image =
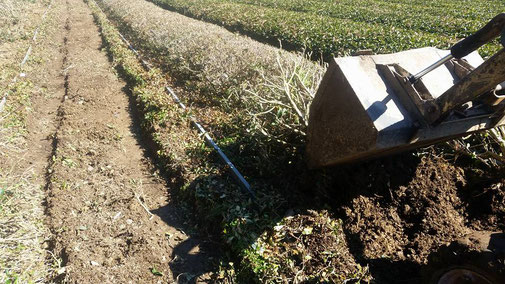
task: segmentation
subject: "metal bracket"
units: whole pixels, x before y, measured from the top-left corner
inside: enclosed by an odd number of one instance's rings
[[[453,71],[453,72],[460,80],[471,73],[471,72],[476,68],[471,65],[464,59],[454,59],[446,63],[446,67],[448,67],[448,69]]]
[[[502,83],[505,79],[505,49],[502,49],[494,55],[472,71],[435,100],[436,106],[437,104],[436,112],[430,113],[426,118],[430,124],[438,122],[449,114],[453,110],[457,107],[465,103],[476,99],[487,93],[492,92],[498,84]]]
[[[384,76],[387,81],[389,86],[393,89],[398,98],[409,113],[413,115],[421,127],[427,127],[428,125],[426,118],[427,113],[432,112],[435,106],[433,97],[421,80],[419,80],[413,84],[407,79],[412,75],[398,64],[394,63],[392,64],[377,64],[376,67],[382,76]]]

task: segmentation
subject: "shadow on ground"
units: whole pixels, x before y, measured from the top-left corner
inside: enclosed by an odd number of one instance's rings
[[[305,214],[312,210],[318,211],[327,210],[335,217],[347,220],[343,208],[348,205],[353,199],[359,196],[373,197],[382,196],[384,202],[392,202],[392,192],[401,187],[407,186],[414,178],[420,159],[409,153],[386,158],[352,165],[329,168],[324,170],[308,171],[303,163],[296,164],[284,172],[282,179],[275,175],[250,176],[245,173],[248,178],[254,181],[253,187],[268,185],[276,190],[272,195],[278,194],[283,197],[284,204],[271,204],[267,210],[262,204],[250,204],[252,209],[234,215],[235,219],[248,218],[252,215],[262,218],[259,226],[246,227],[252,237],[243,242],[230,243],[232,250],[240,251],[251,245],[262,233],[272,231],[275,225],[285,217],[297,214]],[[394,261],[390,259],[369,259],[363,253],[363,246],[355,236],[347,230],[344,230],[346,240],[349,245],[349,250],[354,257],[361,265],[370,267],[372,275],[383,283],[411,283],[420,277],[419,272],[420,265],[413,262],[403,261]],[[193,220],[202,228],[206,228],[205,233],[222,237],[223,228],[221,222],[233,208],[233,204],[221,204],[218,199],[211,196],[211,205],[197,201],[193,204],[192,213],[198,215]],[[221,176],[199,175],[185,190],[194,191],[213,180],[223,181],[233,183],[232,179],[224,172]],[[191,249],[191,242],[183,243],[174,249],[174,253],[183,258],[194,258]],[[223,148],[223,152],[229,152],[237,145],[228,145]],[[223,257],[216,262],[240,261]],[[253,273],[241,271],[247,276],[256,277]],[[240,163],[236,164],[239,169],[248,167]],[[162,217],[172,225],[170,218]],[[219,220],[213,224],[209,224],[210,220]],[[248,198],[246,194],[242,194],[243,200]],[[237,202],[237,206],[243,206],[243,202]],[[154,211],[161,216],[161,211]],[[229,210],[223,213],[219,210]],[[174,270],[180,269],[174,265]],[[254,281],[260,282],[259,278]],[[217,164],[216,156],[214,160]]]

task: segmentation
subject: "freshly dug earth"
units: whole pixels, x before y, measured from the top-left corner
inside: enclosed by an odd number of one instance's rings
[[[78,283],[115,282],[156,282],[191,281],[208,279],[213,255],[204,250],[204,242],[184,232],[190,228],[184,225],[183,209],[172,204],[165,184],[153,170],[142,148],[142,138],[130,108],[126,84],[118,79],[105,53],[100,50],[102,45],[99,31],[86,4],[79,0],[55,0],[53,4],[58,32],[53,33],[47,44],[56,46],[42,70],[47,70],[33,80],[44,82],[50,96],[34,98],[35,117],[29,122],[29,130],[34,141],[47,139],[48,143],[42,143],[33,160],[47,162],[46,184],[47,196],[47,223],[54,236],[51,247],[60,266],[55,272],[53,280]]]
[[[428,256],[440,247],[471,233],[475,230],[482,231],[501,231],[505,229],[505,189],[503,185],[503,174],[493,169],[487,169],[488,173],[454,162],[449,162],[433,153],[420,159],[406,159],[412,164],[404,163],[401,168],[387,163],[374,171],[374,176],[387,186],[374,186],[378,180],[361,176],[361,182],[354,185],[358,191],[363,190],[344,205],[346,217],[344,221],[347,236],[350,241],[350,248],[354,255],[366,263],[370,263],[372,273],[379,280],[386,283],[408,281],[421,277],[418,268],[427,265]],[[397,166],[402,165],[401,157],[396,157]]]
[[[347,213],[351,221],[348,227],[352,233],[362,233],[361,239],[364,244],[364,255],[368,257],[387,255],[396,255],[402,258],[406,257],[418,262],[426,257],[435,243],[463,235],[467,231],[462,213],[457,210],[462,207],[462,202],[457,193],[458,187],[464,185],[464,179],[461,170],[457,169],[440,159],[433,160],[425,158],[417,168],[413,180],[406,186],[401,186],[390,194],[391,201],[381,205],[381,198],[360,196],[354,199]],[[369,228],[374,227],[378,229],[370,233]],[[366,232],[361,231],[366,228]]]

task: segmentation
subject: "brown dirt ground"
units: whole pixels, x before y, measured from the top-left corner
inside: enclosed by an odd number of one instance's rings
[[[476,231],[492,231],[499,232],[505,230],[505,189],[503,185],[503,174],[492,169],[485,172],[467,164],[447,160],[432,152],[421,159],[396,157],[384,161],[365,164],[365,166],[382,165],[373,171],[373,177],[356,174],[344,178],[344,183],[353,181],[357,194],[353,195],[344,206],[344,224],[351,252],[364,263],[370,264],[372,273],[379,283],[405,283],[420,281],[419,268],[426,266],[430,255],[441,247]],[[383,185],[377,186],[378,182]]]
[[[126,84],[118,79],[102,47],[100,33],[86,4],[80,0],[55,0],[53,6],[55,17],[54,30],[44,44],[49,53],[41,73],[32,77],[48,91],[33,98],[34,115],[28,120],[29,143],[33,151],[29,158],[39,170],[46,170],[47,214],[47,223],[54,236],[49,247],[62,262],[53,280],[76,283],[129,282],[189,282],[204,281],[210,277],[213,256],[216,250],[210,250],[204,239],[189,235],[189,229],[184,223],[184,209],[172,206],[165,182],[158,177],[143,150],[142,138],[131,110]]]

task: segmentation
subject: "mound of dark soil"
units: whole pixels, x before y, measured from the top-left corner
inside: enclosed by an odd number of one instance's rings
[[[487,174],[472,167],[465,167],[450,163],[443,158],[431,155],[422,158],[413,173],[411,180],[404,185],[386,184],[390,185],[387,191],[381,188],[374,194],[358,194],[344,205],[346,218],[344,222],[346,231],[351,244],[350,249],[358,259],[371,264],[373,276],[386,281],[401,281],[408,277],[417,277],[419,267],[426,265],[429,255],[440,247],[468,234],[473,230],[502,230],[505,213],[505,190],[499,173]],[[398,271],[391,269],[396,263]],[[406,169],[397,169],[400,173]]]

